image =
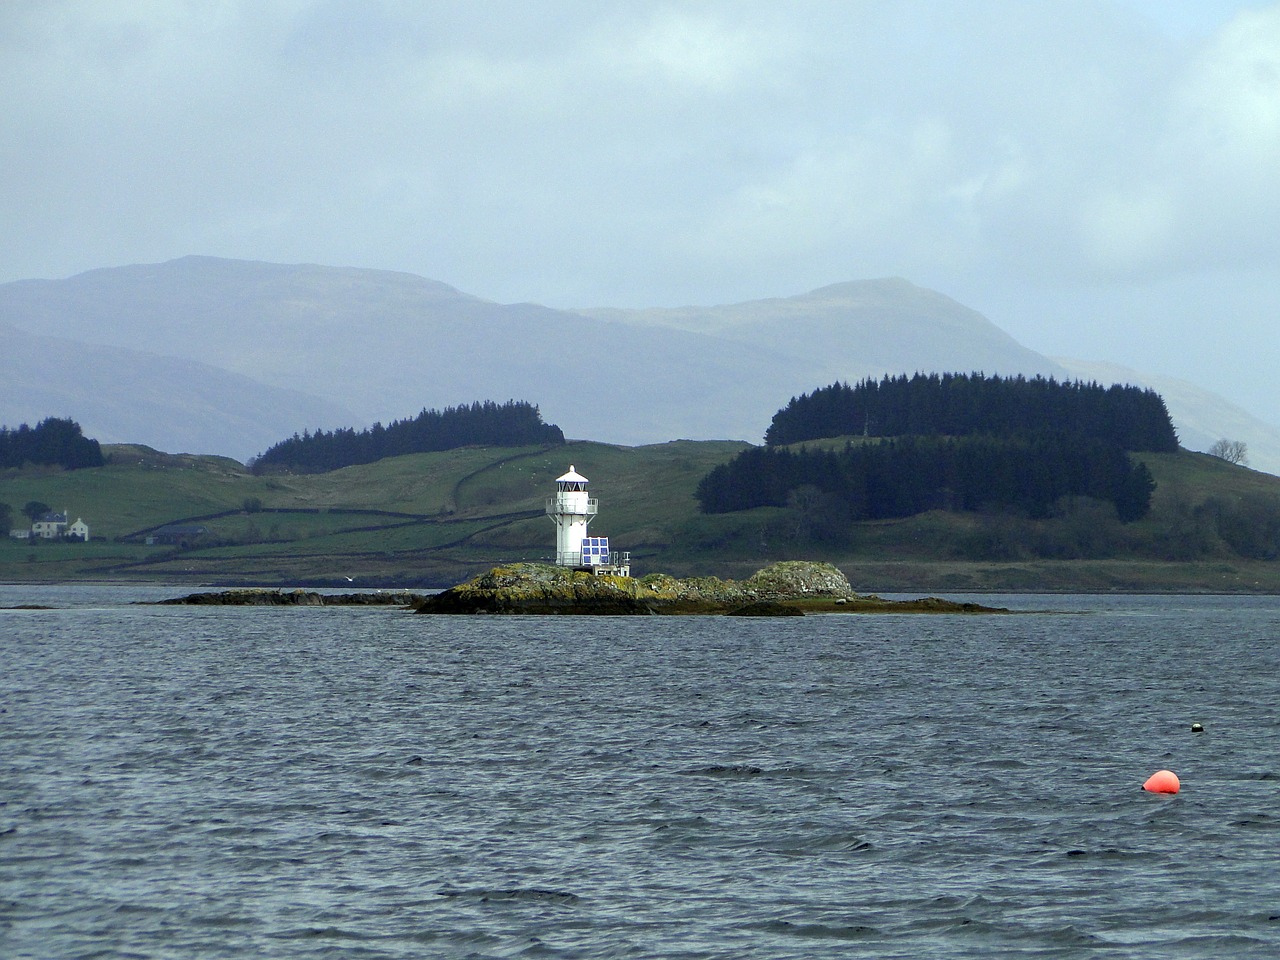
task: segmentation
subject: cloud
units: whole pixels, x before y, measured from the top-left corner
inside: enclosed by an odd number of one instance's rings
[[[1006,286],[1141,282],[1235,259],[1259,265],[1278,252],[1265,220],[1279,210],[1278,4],[1207,22],[1201,7],[1083,0],[949,2],[659,3],[364,3],[312,0],[148,4],[63,1],[0,8],[0,110],[1,216],[25,229],[1,242],[10,279],[197,252],[282,260],[308,260],[410,269],[495,298],[642,305],[773,295],[859,275],[897,274],[947,288],[980,274]],[[1174,30],[1150,18],[1178,9]]]
[[[1093,164],[1078,155],[1074,175],[1054,180],[1057,186],[1076,190],[1074,232],[1079,260],[1068,259],[1061,265],[1085,278],[1096,276],[1110,282],[1179,275],[1187,271],[1272,264],[1280,257],[1280,245],[1269,225],[1280,213],[1280,28],[1280,8],[1239,13],[1168,78],[1168,84],[1143,101],[1145,116],[1133,129],[1123,128],[1113,140],[1114,155]]]
[[[698,90],[723,95],[739,90],[742,83],[780,54],[776,47],[776,39],[747,23],[735,22],[724,17],[667,8],[658,10],[632,34],[612,31],[600,35],[601,58],[620,72],[627,73],[642,83],[657,82],[680,91]]]
[[[1173,200],[1167,193],[1155,190],[1145,192],[1132,186],[1127,192],[1099,193],[1085,199],[1080,215],[1079,232],[1086,259],[1108,274],[1132,274],[1147,270],[1167,259],[1176,239],[1177,220]]]
[[[1280,308],[1280,3],[1183,0],[700,0],[696,4],[649,0],[433,0],[429,5],[373,0],[15,0],[0,6],[0,280],[65,275],[94,267],[195,254],[389,268],[424,274],[488,298],[564,306],[705,303],[784,295],[846,279],[897,274],[958,297],[1040,351],[1093,356],[1195,380],[1276,410],[1274,317]],[[1209,346],[1188,352],[1209,317],[1223,318]]]
[[[1231,257],[1275,262],[1280,251],[1271,225],[1280,211],[1280,78],[1280,7],[1245,12],[1233,19],[1193,63],[1172,97],[1170,153],[1176,158],[1188,204],[1201,224],[1205,237],[1220,242],[1225,235],[1238,238],[1231,246]]]
[[[1272,181],[1278,168],[1276,162],[1280,152],[1280,8],[1244,11],[1226,25],[1205,51],[1193,62],[1175,99],[1176,118],[1184,123],[1196,147],[1225,174],[1248,175],[1252,183],[1261,175]]]

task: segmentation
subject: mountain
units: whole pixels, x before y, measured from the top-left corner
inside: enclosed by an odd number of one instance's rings
[[[901,277],[836,284],[801,295],[720,306],[638,310],[600,309],[580,312],[587,316],[659,329],[670,328],[703,334],[769,351],[776,358],[785,358],[804,370],[808,380],[805,391],[837,381],[854,381],[887,373],[942,372],[946,371],[1065,376],[1067,371],[1051,359],[1025,348],[981,314],[940,293],[915,286]],[[775,411],[787,397],[772,405]]]
[[[30,280],[0,285],[0,322],[8,351],[21,350],[29,371],[0,393],[0,421],[8,423],[51,415],[74,416],[91,436],[245,458],[303,429],[367,426],[475,400],[525,400],[539,405],[544,418],[571,436],[633,446],[679,438],[761,439],[772,415],[792,397],[831,383],[921,370],[1074,376],[1067,364],[1026,349],[984,316],[941,294],[896,278],[843,283],[795,296],[712,307],[558,310],[532,304],[498,304],[412,274],[363,269],[265,263],[192,256],[164,263],[95,270],[63,280]],[[1280,444],[1260,431],[1238,438],[1231,427],[1247,414],[1206,393],[1169,396],[1170,410],[1187,446],[1200,437],[1246,439],[1255,465],[1280,463]]]
[[[807,377],[748,346],[680,330],[654,331],[528,304],[503,305],[473,297],[436,282],[403,273],[188,257],[167,263],[90,271],[64,281],[26,281],[0,286],[0,318],[17,326],[88,342],[101,342],[208,362],[278,388],[315,393],[356,413],[355,427],[475,400],[521,399],[540,404],[545,418],[571,434],[631,444],[680,436],[760,436],[782,390],[807,387]],[[298,421],[285,435],[308,427],[333,425]]]
[[[194,360],[32,334],[0,321],[0,351],[5,361],[5,376],[0,381],[0,420],[5,425],[34,424],[50,416],[70,417],[80,424],[86,435],[105,443],[141,442],[172,452],[220,452],[243,460],[293,432],[299,423],[348,423],[355,415],[340,405],[309,394],[268,386],[236,373]]]

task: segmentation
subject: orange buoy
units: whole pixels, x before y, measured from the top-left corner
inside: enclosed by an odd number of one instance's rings
[[[1159,770],[1146,780],[1143,785],[1144,790],[1155,793],[1176,794],[1180,791],[1180,780],[1171,770]]]

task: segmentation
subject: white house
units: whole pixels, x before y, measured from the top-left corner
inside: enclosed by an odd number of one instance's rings
[[[31,530],[32,536],[44,539],[55,539],[65,535],[68,526],[67,513],[46,512],[33,521]]]
[[[85,522],[79,518],[73,523],[68,522],[69,513],[65,509],[62,513],[48,512],[38,517],[31,526],[30,536],[47,540],[64,538],[81,540],[88,543],[90,537],[89,528]]]

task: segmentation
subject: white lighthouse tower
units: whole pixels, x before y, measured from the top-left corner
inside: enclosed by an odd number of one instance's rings
[[[570,465],[568,472],[556,479],[556,495],[547,499],[546,512],[555,524],[557,529],[556,564],[564,566],[576,567],[583,565],[582,545],[587,535],[587,528],[590,521],[597,513],[598,501],[588,496],[587,489],[588,481]]]
[[[607,537],[587,537],[588,524],[598,511],[598,501],[590,497],[587,491],[588,480],[570,465],[568,472],[556,479],[556,493],[546,501],[546,513],[557,526],[556,565],[576,568],[585,568],[597,573],[609,573],[630,576],[629,554],[622,554],[615,558],[610,551]]]

